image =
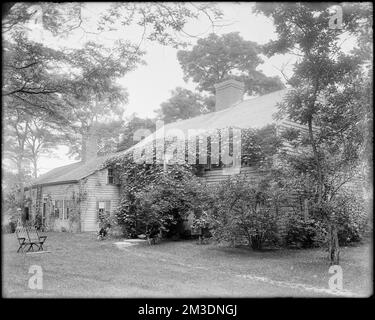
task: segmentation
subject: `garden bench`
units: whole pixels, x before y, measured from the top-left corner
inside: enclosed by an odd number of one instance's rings
[[[43,245],[47,237],[48,236],[42,236],[38,234],[38,232],[35,227],[31,226],[17,225],[15,233],[16,233],[17,239],[19,243],[19,247],[17,251],[17,254],[21,249],[23,252],[23,249],[28,247],[27,252],[31,251],[30,250],[34,251],[34,247],[35,245],[38,249],[37,251],[43,250]]]

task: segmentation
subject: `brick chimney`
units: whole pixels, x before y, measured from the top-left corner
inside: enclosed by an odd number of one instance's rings
[[[219,111],[230,107],[243,100],[244,88],[244,83],[233,79],[230,79],[215,85],[216,94],[216,98],[215,111]]]
[[[87,134],[83,136],[82,151],[82,161],[84,161],[85,162],[97,157],[98,145],[98,137],[97,135],[95,126],[92,126],[89,130]]]

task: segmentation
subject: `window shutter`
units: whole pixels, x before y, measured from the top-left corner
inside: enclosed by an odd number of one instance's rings
[[[99,201],[96,201],[96,212],[97,220],[99,220]]]
[[[69,212],[71,209],[71,202],[70,200],[66,200],[66,207],[65,209],[66,213],[66,217],[64,218],[69,219]]]
[[[116,185],[120,185],[120,181],[119,174],[118,170],[114,169],[113,172],[114,180],[114,184]]]

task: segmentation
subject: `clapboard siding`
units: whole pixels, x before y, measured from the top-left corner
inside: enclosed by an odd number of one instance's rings
[[[83,199],[80,204],[80,210],[81,216],[80,227],[82,232],[91,231],[97,231],[98,227],[97,216],[97,201],[110,201],[110,212],[113,213],[119,202],[119,186],[110,184],[107,183],[107,169],[96,171],[96,172],[76,183],[72,183],[53,185],[46,185],[42,186],[42,196],[41,203],[44,202],[43,197],[49,197],[53,202],[56,200],[71,200],[75,192],[77,196],[80,192],[85,194]],[[52,212],[52,208],[46,200],[47,206],[47,219],[49,227],[56,231],[61,231],[63,227],[66,230],[70,230],[71,226],[69,220],[57,219],[50,219]],[[36,213],[37,193],[37,188],[35,187],[26,192],[26,197],[30,197],[31,201],[29,208],[31,214],[34,218]]]
[[[91,175],[87,177],[83,183],[87,195],[86,200],[83,204],[81,208],[81,231],[95,231],[98,229],[97,212],[97,201],[111,201],[111,213],[113,213],[118,204],[119,200],[119,187],[116,185],[112,185],[107,183],[107,171],[106,169],[98,171]]]
[[[208,184],[214,184],[226,180],[233,175],[227,174],[224,170],[220,169],[214,169],[216,170],[212,170],[204,172],[202,177],[201,178]],[[239,175],[244,176],[250,180],[254,180],[255,181],[259,179],[263,174],[260,170],[253,167],[241,167]]]

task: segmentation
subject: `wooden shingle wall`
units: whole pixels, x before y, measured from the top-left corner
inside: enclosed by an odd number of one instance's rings
[[[120,194],[120,188],[116,185],[108,184],[107,177],[107,171],[105,168],[104,170],[98,171],[91,175],[81,182],[84,186],[84,190],[86,191],[86,201],[84,201],[81,207],[81,231],[98,231],[97,210],[97,201],[110,201],[110,211],[112,215],[117,206],[119,202]]]

